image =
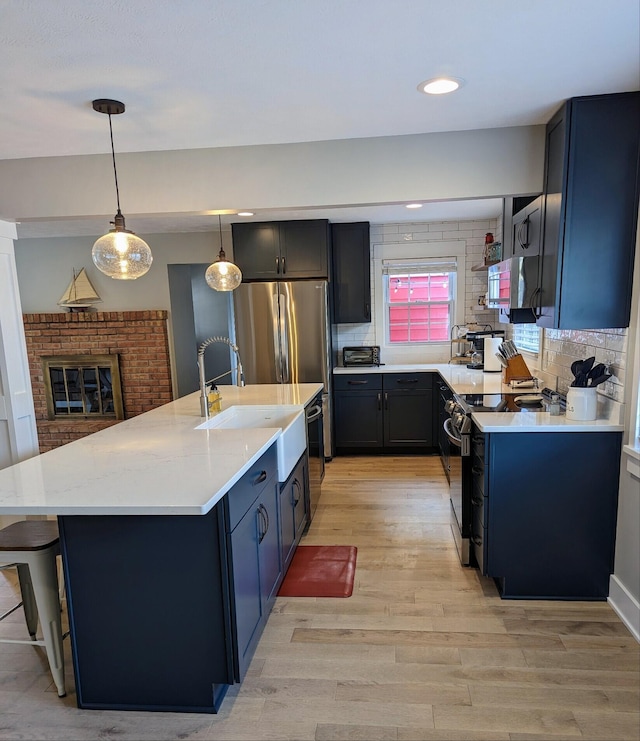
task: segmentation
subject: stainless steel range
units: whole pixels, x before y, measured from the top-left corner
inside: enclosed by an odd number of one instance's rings
[[[450,523],[460,560],[463,565],[470,565],[470,545],[472,522],[473,480],[472,476],[473,426],[471,414],[475,412],[544,412],[553,392],[546,388],[541,391],[535,389],[519,390],[509,394],[455,394],[445,407],[449,415],[443,424],[445,433],[450,443],[449,473],[450,493]],[[560,396],[561,406],[565,400]]]

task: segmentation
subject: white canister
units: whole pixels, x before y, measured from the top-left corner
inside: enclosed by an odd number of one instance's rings
[[[595,387],[571,387],[567,390],[566,403],[566,418],[579,421],[591,421],[596,419],[597,413],[597,391]]]
[[[496,355],[498,348],[503,343],[503,338],[499,337],[495,338],[489,337],[485,337],[484,342],[484,372],[500,372],[502,368],[502,364]]]

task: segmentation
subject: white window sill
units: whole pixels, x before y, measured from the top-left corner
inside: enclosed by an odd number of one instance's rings
[[[640,441],[634,445],[623,445],[623,452],[630,457],[640,461]]]
[[[623,453],[627,455],[626,466],[627,472],[636,479],[640,479],[640,444],[633,445],[623,445]]]

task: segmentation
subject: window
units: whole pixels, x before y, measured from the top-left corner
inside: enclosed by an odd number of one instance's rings
[[[42,358],[48,416],[49,419],[70,419],[74,417],[124,419],[120,381],[118,354],[102,356],[50,356]]]
[[[413,262],[388,260],[383,262],[383,279],[385,295],[385,314],[386,336],[388,344],[423,344],[449,341],[452,319],[455,315],[456,262],[449,259]]]
[[[535,354],[539,353],[540,339],[540,328],[534,324],[517,324],[513,326],[513,341],[518,349],[523,351],[527,351]]]

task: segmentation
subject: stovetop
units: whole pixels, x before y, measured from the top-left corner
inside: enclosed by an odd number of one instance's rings
[[[548,403],[551,398],[552,393],[557,393],[545,387],[544,389],[522,389],[509,394],[502,393],[490,394],[454,394],[455,400],[466,414],[474,412],[533,412],[546,411]],[[566,397],[559,394],[561,408],[565,409]]]

